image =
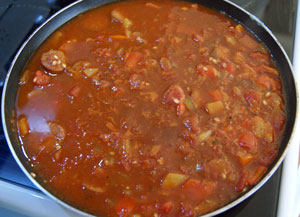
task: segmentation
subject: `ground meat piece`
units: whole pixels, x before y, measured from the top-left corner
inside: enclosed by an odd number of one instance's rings
[[[71,97],[78,97],[81,91],[81,87],[77,85],[76,85],[72,87],[68,93]]]
[[[41,60],[42,65],[47,69],[54,73],[62,71],[65,67],[66,69],[66,58],[65,54],[61,51],[57,50],[52,50],[52,49],[42,55]]]
[[[42,86],[49,84],[50,78],[50,76],[46,74],[39,70],[37,70],[33,79],[33,82],[35,85]]]
[[[60,125],[52,122],[50,122],[49,125],[50,131],[53,136],[59,141],[63,141],[66,135],[65,129]]]

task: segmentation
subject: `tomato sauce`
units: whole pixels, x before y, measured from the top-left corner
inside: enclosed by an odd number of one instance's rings
[[[95,215],[110,216],[195,216],[217,209],[233,200],[260,180],[276,157],[285,121],[284,97],[279,72],[272,60],[267,48],[241,25],[224,15],[196,4],[177,1],[143,1],[128,1],[106,5],[81,14],[54,32],[40,47],[28,63],[20,79],[16,108],[20,139],[29,163],[38,176],[44,181],[44,187],[64,201],[82,210]]]

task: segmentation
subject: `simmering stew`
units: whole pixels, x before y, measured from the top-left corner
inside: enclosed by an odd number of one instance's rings
[[[285,123],[284,97],[279,72],[272,60],[267,48],[241,25],[225,15],[195,4],[178,1],[142,1],[121,2],[102,6],[81,14],[54,32],[33,55],[20,78],[16,110],[18,121],[18,132],[28,162],[35,172],[32,176],[37,176],[44,181],[44,187],[59,198],[88,213],[105,216],[195,216],[214,210],[233,200],[260,180],[277,155],[280,140]]]

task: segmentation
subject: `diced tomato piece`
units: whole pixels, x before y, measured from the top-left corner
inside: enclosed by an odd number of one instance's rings
[[[215,89],[217,90],[209,91],[210,96],[216,101],[218,100],[222,100],[223,99],[223,95],[221,91],[219,89]]]
[[[125,61],[125,66],[132,69],[133,68],[135,68],[140,60],[143,58],[143,54],[139,52],[135,51],[131,51],[127,57]]]
[[[169,201],[167,202],[162,205],[160,209],[165,213],[167,214],[171,212],[174,206],[172,201]]]
[[[251,54],[250,52],[250,57],[251,57],[261,62],[263,62],[267,64],[269,63],[270,59],[269,55],[265,53],[259,52],[252,52]]]
[[[278,150],[274,149],[273,149],[269,151],[261,157],[260,156],[259,163],[262,165],[267,167],[268,166],[273,162],[276,157],[278,153]]]
[[[171,85],[166,92],[164,96],[165,102],[168,103],[172,103],[179,104],[183,102],[185,97],[185,96],[184,92],[180,86],[176,85]]]
[[[43,151],[45,153],[47,153],[57,151],[57,142],[58,142],[56,138],[53,136],[51,135],[47,137],[42,140],[41,144],[36,145],[40,147],[38,148]],[[61,150],[60,148],[59,150]]]
[[[244,148],[251,149],[256,149],[257,147],[257,140],[254,134],[249,132],[245,132],[247,133],[243,133],[239,140],[239,145]]]
[[[253,185],[257,183],[261,178],[264,174],[266,172],[267,168],[263,166],[259,166],[256,170],[254,174],[247,179],[249,180],[247,180],[249,185]]]
[[[59,161],[60,159],[61,154],[62,150],[61,149],[56,151],[55,152],[53,155],[53,157],[55,161]]]
[[[273,118],[273,125],[275,130],[277,131],[281,131],[285,123],[286,119],[284,115],[280,114],[276,114]]]
[[[269,76],[265,75],[261,75],[256,79],[256,83],[266,88],[267,89],[275,91],[280,90],[281,90],[281,86],[280,83],[273,78]]]
[[[230,74],[234,74],[236,71],[236,65],[230,61],[229,60],[225,60],[220,64],[222,64],[221,67],[222,67]]]
[[[122,159],[121,161],[121,165],[124,167],[125,171],[130,171],[131,170],[131,166],[126,160]]]
[[[49,84],[50,80],[50,76],[46,74],[39,70],[37,70],[33,79],[33,83],[39,86],[43,86]]]
[[[240,178],[236,186],[235,187],[235,191],[240,192],[242,192],[244,188],[245,188],[247,184],[248,172],[245,170],[244,169],[240,175]]]
[[[252,121],[249,119],[244,119],[241,124],[241,126],[245,129],[250,129],[252,126]]]
[[[212,67],[208,67],[207,70],[206,74],[207,74],[208,77],[213,79],[214,78],[218,78],[219,76],[219,74],[216,69]]]
[[[190,179],[184,184],[183,189],[186,190],[193,190],[197,188],[201,187],[201,182],[199,180],[193,179],[192,178]]]
[[[232,74],[236,72],[236,65],[233,63],[229,61],[226,61],[226,69],[228,72],[228,73]]]
[[[125,197],[121,199],[115,204],[114,209],[118,216],[120,217],[124,217],[131,213],[135,207],[136,206],[136,202],[131,198],[129,197]]]
[[[241,67],[241,71],[242,71],[241,75],[240,75],[242,80],[254,79],[256,77],[257,73],[254,67],[255,66],[250,65],[249,63],[247,64],[248,63],[243,63]]]
[[[265,72],[276,75],[279,75],[279,71],[276,69],[272,67],[268,66],[264,64],[262,65],[258,67],[257,66],[257,71],[260,72],[265,73]]]
[[[78,97],[81,91],[81,87],[77,85],[74,86],[74,88],[73,86],[69,92],[69,95],[73,97]]]
[[[196,68],[197,73],[200,75],[205,75],[210,78],[212,79],[220,77],[219,73],[214,67],[210,66],[208,66],[198,65]]]
[[[203,181],[201,181],[191,178],[183,185],[183,188],[182,188],[185,193],[188,193],[189,197],[192,198],[198,202],[200,202],[212,194],[216,187],[215,183],[211,182]]]
[[[153,169],[155,166],[157,161],[155,159],[149,158],[151,159],[146,159],[142,161],[142,166],[146,169]]]
[[[255,105],[259,102],[260,98],[260,95],[256,92],[251,90],[246,92],[245,91],[244,97],[247,102],[250,106]]]

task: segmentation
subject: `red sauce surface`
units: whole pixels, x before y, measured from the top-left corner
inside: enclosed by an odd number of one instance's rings
[[[271,59],[267,49],[242,26],[224,15],[194,4],[172,1],[129,1],[100,7],[80,15],[59,29],[39,48],[26,67],[20,81],[16,108],[20,138],[30,165],[44,183],[45,188],[63,200],[82,210],[96,215],[113,216],[194,216],[214,210],[233,200],[241,193],[259,181],[275,158],[285,121],[284,101],[279,73]]]

